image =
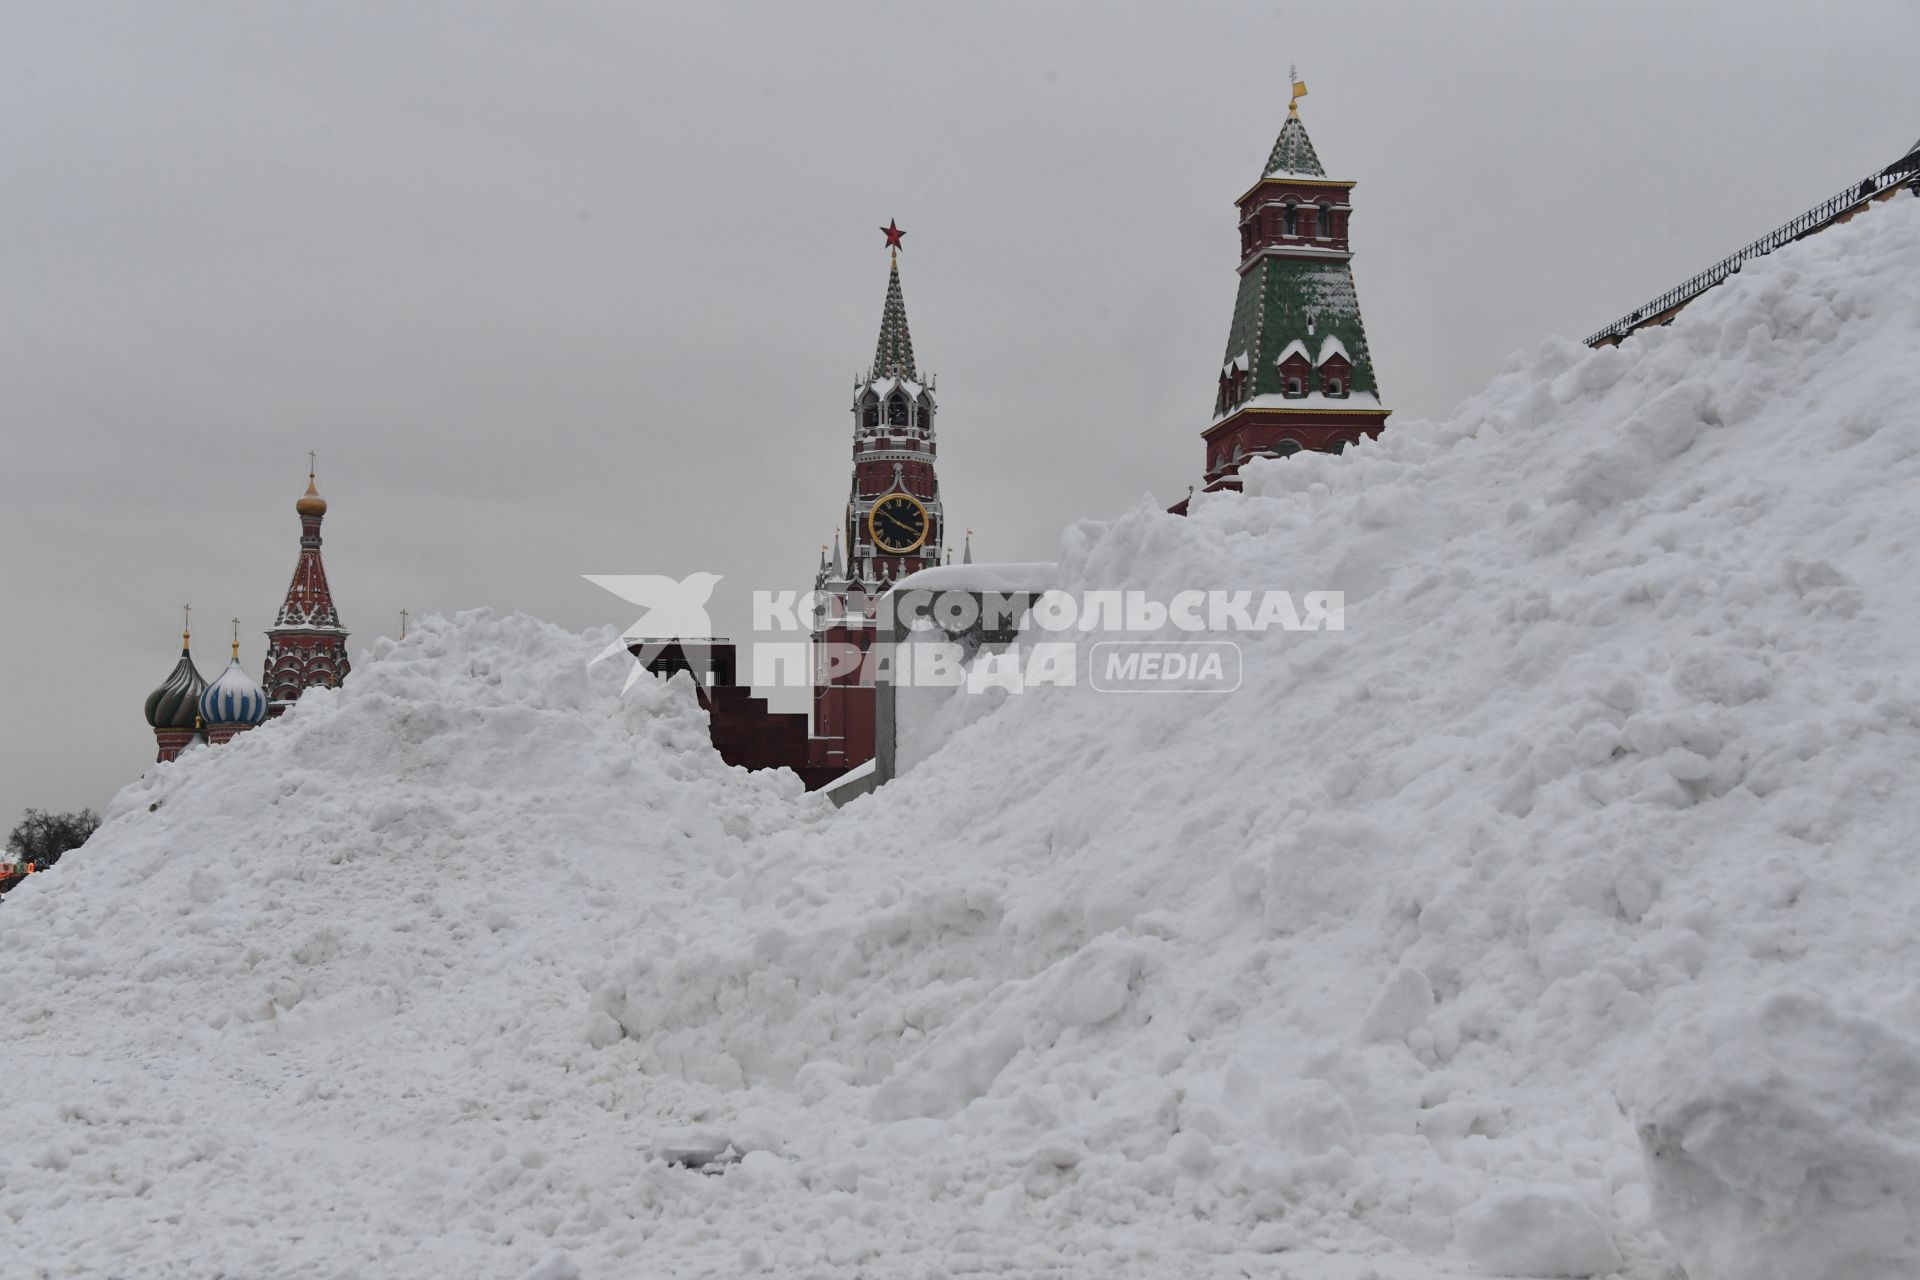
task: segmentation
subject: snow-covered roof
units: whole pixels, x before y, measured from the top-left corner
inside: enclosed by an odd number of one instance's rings
[[[896,580],[892,590],[1023,591],[1048,589],[1060,580],[1061,570],[1058,562],[1027,562],[983,563],[943,565],[920,570]]]
[[[1337,355],[1351,363],[1353,359],[1337,335],[1328,334],[1321,343],[1318,359],[1314,362],[1317,366],[1323,364],[1333,355]]]
[[[1283,364],[1290,356],[1297,354],[1309,363],[1314,363],[1302,339],[1295,338],[1289,342],[1277,355],[1274,360],[1275,365]]]
[[[1274,257],[1289,259],[1322,259],[1340,261],[1351,261],[1352,250],[1336,248],[1328,244],[1308,242],[1288,242],[1286,243],[1265,245],[1255,252],[1248,262],[1257,262],[1263,258]]]
[[[1263,176],[1290,178],[1326,178],[1325,171],[1302,124],[1296,116],[1290,116],[1284,123],[1270,154]]]
[[[1380,399],[1370,392],[1355,392],[1342,396],[1329,396],[1318,390],[1298,396],[1270,393],[1259,394],[1231,407],[1227,413],[1218,415],[1213,420],[1217,423],[1245,409],[1321,409],[1379,411],[1382,407]]]

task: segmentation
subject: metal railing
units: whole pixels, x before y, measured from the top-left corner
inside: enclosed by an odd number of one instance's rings
[[[1880,173],[1870,177],[1821,203],[1723,260],[1589,336],[1585,343],[1590,346],[1626,335],[1650,320],[1697,297],[1737,272],[1744,263],[1767,254],[1827,224],[1846,211],[1894,187],[1919,181],[1898,162]]]

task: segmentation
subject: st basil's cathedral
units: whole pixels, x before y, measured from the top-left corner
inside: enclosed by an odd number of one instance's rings
[[[261,682],[255,682],[240,665],[237,618],[228,667],[210,684],[200,675],[192,660],[190,617],[183,628],[181,656],[167,679],[147,697],[144,714],[156,737],[159,761],[172,760],[197,741],[217,745],[282,713],[309,687],[336,687],[350,672],[344,629],[332,599],[321,555],[321,524],[327,510],[310,465],[308,490],[294,504],[301,526],[298,560],[286,595],[268,635],[269,646]]]

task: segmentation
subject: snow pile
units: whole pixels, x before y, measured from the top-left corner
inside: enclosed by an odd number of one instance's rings
[[[342,690],[309,693],[282,720],[161,767],[121,793],[69,875],[9,896],[0,909],[5,968],[0,1218],[9,1241],[0,1275],[492,1275],[504,1245],[523,1270],[549,1251],[553,1234],[606,1232],[666,1149],[700,1145],[677,1116],[682,1090],[594,1063],[608,1028],[588,1010],[582,974],[635,935],[660,933],[692,885],[724,882],[747,840],[826,816],[790,775],[732,771],[714,756],[690,684],[642,682],[622,702],[620,663],[587,664],[612,634],[580,638],[525,617],[427,619],[399,646],[382,641]],[[617,1121],[644,1109],[650,1120],[637,1130]]]
[[[1772,995],[1758,1010],[1712,1014],[1699,1034],[1677,1034],[1643,1106],[1650,1119],[1642,1131],[1661,1224],[1693,1275],[1866,1280],[1893,1280],[1913,1275],[1920,1255],[1920,1040],[1883,1019],[1848,1013],[1806,992],[1790,991]],[[1913,1009],[1898,1020],[1912,1026]]]
[[[1246,496],[1201,497],[1185,520],[1142,509],[1068,531],[1055,585],[1072,589],[1345,591],[1345,632],[1248,634],[1238,695],[1142,698],[1043,688],[971,710],[936,755],[847,809],[718,765],[686,687],[643,684],[619,705],[618,672],[581,665],[598,646],[521,619],[462,618],[376,654],[341,692],[128,790],[96,840],[0,907],[10,984],[0,997],[10,1089],[0,1102],[0,1203],[17,1256],[60,1274],[179,1270],[322,1275],[1017,1275],[1560,1276],[1772,1280],[1911,1275],[1920,1189],[1920,934],[1910,832],[1920,826],[1920,655],[1911,642],[1920,574],[1920,201],[1902,201],[1755,263],[1664,328],[1601,352],[1550,342],[1442,423],[1401,423],[1356,452],[1251,465]]]

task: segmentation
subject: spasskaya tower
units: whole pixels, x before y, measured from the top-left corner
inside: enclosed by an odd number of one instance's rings
[[[892,251],[889,280],[873,365],[856,387],[852,451],[853,473],[844,529],[848,551],[847,575],[852,582],[881,589],[898,577],[939,563],[945,540],[935,471],[936,439],[933,380],[922,383],[917,372],[897,264],[904,232],[892,224],[882,230]]]
[[[904,231],[892,223],[881,229],[891,252],[889,280],[873,364],[854,385],[851,489],[830,562],[824,558],[815,581],[814,737],[826,740],[832,763],[859,764],[873,753],[873,676],[867,662],[853,663],[850,657],[867,653],[873,641],[874,601],[897,579],[940,563],[944,552],[944,517],[937,483],[934,380],[922,380],[916,364],[904,303],[898,262]]]

